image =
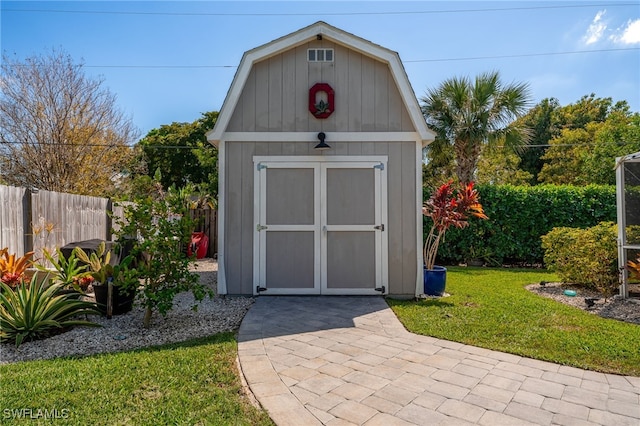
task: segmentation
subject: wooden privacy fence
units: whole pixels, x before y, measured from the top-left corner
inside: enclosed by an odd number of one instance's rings
[[[111,220],[107,212],[111,210],[111,203],[110,199],[40,190],[36,191],[0,185],[0,247],[8,247],[10,253],[21,255],[33,249],[40,259],[43,247],[49,250],[63,246],[71,242],[93,239],[111,240]]]
[[[0,185],[0,248],[8,247],[10,252],[21,256],[32,249],[40,259],[42,248],[52,249],[62,247],[69,243],[93,239],[112,240],[112,221],[110,213],[117,217],[123,217],[123,207],[113,204],[111,199],[39,190],[33,192],[23,188]],[[213,257],[217,250],[217,215],[215,210],[200,209],[191,211],[191,217],[198,219],[196,231],[205,231],[209,237],[209,246],[207,257]]]

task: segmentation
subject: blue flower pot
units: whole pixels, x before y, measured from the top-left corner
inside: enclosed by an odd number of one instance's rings
[[[424,294],[431,296],[443,296],[446,285],[446,274],[447,268],[440,266],[434,266],[433,269],[423,269],[424,277]]]

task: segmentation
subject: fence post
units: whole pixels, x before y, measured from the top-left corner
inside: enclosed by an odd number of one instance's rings
[[[31,225],[32,221],[32,193],[31,189],[26,189],[23,196],[22,203],[22,210],[23,238],[24,254],[34,249],[34,239],[32,227]]]
[[[106,220],[105,221],[105,241],[113,241],[112,225],[112,221],[113,205],[112,201],[109,197],[105,209]]]

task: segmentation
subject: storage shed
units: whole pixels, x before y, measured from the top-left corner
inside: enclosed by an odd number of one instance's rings
[[[422,148],[435,138],[427,127],[416,98],[397,53],[322,22],[317,23],[244,53],[214,128],[206,136],[219,150],[219,211],[218,294],[243,295],[388,295],[412,298],[422,286]]]

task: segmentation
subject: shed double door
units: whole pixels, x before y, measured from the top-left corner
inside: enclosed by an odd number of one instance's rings
[[[256,162],[255,186],[257,190],[255,211],[254,266],[254,294],[311,294],[364,295],[383,294],[386,288],[387,265],[386,252],[386,161],[302,161],[291,159],[278,161],[266,159]]]

